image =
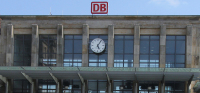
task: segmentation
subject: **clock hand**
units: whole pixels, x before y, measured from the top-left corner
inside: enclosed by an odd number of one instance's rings
[[[98,50],[99,48],[99,44],[100,44],[102,40],[97,44]]]

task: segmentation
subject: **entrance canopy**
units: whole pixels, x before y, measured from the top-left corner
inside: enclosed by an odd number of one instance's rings
[[[0,68],[0,75],[8,79],[26,79],[23,74],[24,73],[33,79],[52,79],[52,75],[56,77],[58,79],[80,79],[80,77],[86,80],[108,80],[106,79],[115,80],[127,80],[146,81],[160,81],[164,79],[166,81],[179,81],[198,80],[200,77],[200,69],[198,68],[131,68],[133,67],[129,68],[109,67],[23,67],[25,66],[19,67],[14,67],[16,66],[8,67],[3,66],[1,67]]]

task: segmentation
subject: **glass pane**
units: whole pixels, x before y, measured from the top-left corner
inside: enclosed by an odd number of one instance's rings
[[[140,53],[144,54],[148,54],[149,52],[149,41],[140,41]]]
[[[14,52],[17,53],[23,53],[24,48],[23,44],[23,40],[15,40],[14,43]]]
[[[106,82],[98,82],[98,90],[101,91],[106,91],[106,86],[107,86]]]
[[[95,54],[89,54],[89,62],[98,62],[98,56]]]
[[[89,63],[89,67],[98,67],[98,63]]]
[[[21,80],[17,80],[15,81],[14,79],[14,89],[22,89],[22,81]]]
[[[88,90],[97,90],[97,82],[88,82]]]
[[[133,53],[133,41],[127,40],[125,42],[125,53]]]
[[[94,40],[92,39],[98,38],[98,35],[91,35],[90,34],[89,39]]]
[[[159,45],[160,47],[159,41],[150,41],[150,53],[153,54],[159,54]]]
[[[176,53],[179,54],[185,54],[185,41],[176,41]]]
[[[117,35],[116,34],[115,39],[123,39],[123,36],[119,36]]]
[[[176,63],[185,63],[185,55],[176,55]]]
[[[124,62],[134,63],[133,62],[133,55],[124,55]]]
[[[166,63],[174,63],[174,55],[166,55]]]
[[[81,64],[82,60],[82,54],[74,54],[74,60],[72,61],[76,62],[80,62]]]
[[[150,55],[150,62],[159,63],[159,55]]]
[[[73,35],[65,35],[65,39],[73,39]]]
[[[108,36],[106,35],[99,35],[99,39],[100,38],[104,40],[108,39]]]
[[[150,36],[150,39],[155,39],[159,40],[159,36]]]
[[[74,40],[74,53],[82,53],[82,40]]]
[[[114,82],[114,90],[120,90],[120,86],[122,85],[122,82]]]
[[[123,55],[117,54],[115,54],[114,58],[114,62],[123,62]]]
[[[65,54],[64,57],[64,63],[72,63],[72,57],[73,59],[72,54]],[[71,64],[65,64],[65,66],[67,66],[71,67],[73,65]]]
[[[185,68],[185,64],[175,64],[175,67],[178,68]]]
[[[101,54],[103,55],[99,55],[99,62],[107,62],[107,54]]]
[[[22,63],[23,59],[23,54],[15,54],[14,57],[14,61],[21,61]]]
[[[123,41],[121,40],[115,40],[115,53],[123,53]]]
[[[65,40],[65,53],[72,53],[73,51],[73,40]]]
[[[166,36],[166,39],[169,40],[175,40],[175,36]]]
[[[149,36],[140,36],[140,39],[144,40],[146,40],[144,39],[149,40]]]
[[[123,67],[123,63],[114,63],[114,67]]]
[[[176,36],[176,39],[181,40],[185,40],[185,36]]]
[[[74,35],[74,39],[81,39],[82,41],[82,36],[80,35]]]
[[[175,85],[175,91],[184,91],[185,89],[185,83],[183,82],[176,82]]]
[[[149,62],[149,55],[140,55],[140,62]]]
[[[134,36],[125,36],[125,39],[134,39]]]
[[[57,41],[55,40],[49,40],[49,53],[57,53]]]
[[[166,54],[175,54],[175,41],[166,41]]]

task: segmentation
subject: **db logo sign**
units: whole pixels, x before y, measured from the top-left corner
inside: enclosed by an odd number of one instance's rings
[[[91,13],[94,14],[107,14],[108,12],[108,2],[91,2]]]

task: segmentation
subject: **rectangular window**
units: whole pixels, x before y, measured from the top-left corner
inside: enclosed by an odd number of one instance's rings
[[[133,57],[134,50],[133,52],[134,48],[134,36],[118,35],[116,35],[114,41],[115,39],[115,43],[114,47],[115,45],[114,53],[115,51],[114,56],[114,67],[133,67],[133,59],[134,55]]]
[[[160,40],[159,36],[141,36],[140,39],[140,67],[159,67],[159,41],[160,43],[159,38]]]
[[[64,66],[69,67],[81,67],[82,65],[82,35],[65,35],[65,39],[64,43],[65,41],[64,56]]]
[[[31,66],[31,48],[32,36],[30,35],[15,35],[14,38],[14,64],[12,65],[17,66]]]
[[[30,88],[31,90],[30,85],[29,81],[22,79],[17,79],[13,80],[13,93],[30,93]]]
[[[182,81],[166,81],[165,84],[165,93],[185,93],[185,83]]]
[[[39,66],[56,66],[56,62],[57,46],[57,35],[40,35],[39,40]]]
[[[38,93],[55,93],[56,91],[56,84],[54,80],[45,80],[39,79],[38,82]]]
[[[108,57],[107,59],[108,55],[106,54],[108,54],[107,50],[108,46],[108,36],[106,35],[90,35],[89,40],[90,44],[91,43],[92,40],[96,38],[100,38],[104,41],[106,46],[104,51],[101,53],[94,53],[91,49],[90,45],[89,46],[89,67],[107,67],[107,61]]]
[[[159,82],[155,81],[140,81],[139,84],[139,93],[159,93],[158,90]],[[168,93],[167,91],[166,93]]]
[[[88,93],[106,93],[107,81],[105,80],[88,80]]]
[[[81,93],[81,85],[82,85],[80,80],[63,80],[63,93]]]
[[[168,68],[184,68],[185,66],[185,36],[166,36],[166,63],[165,67]]]

